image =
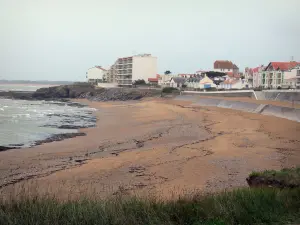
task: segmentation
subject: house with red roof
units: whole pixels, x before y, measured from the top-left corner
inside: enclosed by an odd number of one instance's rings
[[[239,73],[239,69],[236,64],[232,63],[231,61],[225,60],[216,60],[214,63],[214,71],[216,72],[229,73],[233,73],[231,74],[235,75]]]
[[[252,85],[253,89],[254,88],[261,86],[262,86],[261,81],[261,71],[262,71],[266,68],[262,65],[254,68],[248,68],[248,66],[245,70],[245,78],[246,82],[247,82]]]
[[[267,66],[261,73],[261,86],[265,88],[269,88],[273,89],[286,86],[286,80],[291,78],[290,72],[295,73],[296,76],[297,71],[296,67],[300,64],[300,62],[291,61],[289,62],[270,62]]]

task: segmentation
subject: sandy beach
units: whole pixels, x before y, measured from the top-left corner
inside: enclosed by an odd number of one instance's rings
[[[19,192],[25,189],[34,193],[50,193],[62,198],[76,198],[82,195],[96,195],[100,197],[106,197],[121,192],[125,194],[158,195],[167,198],[193,191],[212,192],[246,186],[246,178],[253,170],[278,169],[285,167],[292,167],[300,164],[300,123],[270,116],[212,107],[191,107],[189,102],[177,101],[169,99],[149,99],[140,101],[118,102],[90,102],[86,100],[77,100],[99,110],[95,112],[98,119],[97,127],[79,130],[86,133],[86,136],[46,144],[27,149],[17,149],[0,152],[0,190],[2,195]]]

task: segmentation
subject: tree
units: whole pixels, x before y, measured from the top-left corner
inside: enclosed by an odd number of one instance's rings
[[[172,71],[168,70],[163,73],[166,75],[168,75],[172,73],[170,72]]]
[[[137,80],[135,80],[133,84],[136,85],[146,85],[146,84],[145,80],[141,79],[142,80],[139,79]]]

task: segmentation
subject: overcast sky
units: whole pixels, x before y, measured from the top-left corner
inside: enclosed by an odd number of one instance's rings
[[[246,66],[254,67],[260,64],[266,64],[270,61],[289,61],[293,55],[295,60],[300,60],[300,18],[299,14],[300,0],[274,1],[270,0],[139,0],[0,0],[0,79],[62,80],[84,80],[86,70],[95,65],[101,65],[105,67],[111,64],[118,58],[140,53],[150,53],[158,58],[158,72],[162,73],[166,70],[170,70],[175,73],[192,73],[200,69],[211,69],[216,59],[231,60],[242,69]]]

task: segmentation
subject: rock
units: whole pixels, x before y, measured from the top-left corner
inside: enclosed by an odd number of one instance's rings
[[[5,151],[13,149],[20,149],[20,147],[16,147],[8,146],[9,147],[5,146],[0,146],[0,152],[3,151]]]
[[[246,180],[249,186],[253,188],[258,187],[264,187],[281,188],[279,189],[288,188],[299,188],[300,186],[300,185],[291,183],[287,183],[281,180],[280,180],[273,178],[269,178],[257,176],[251,176],[246,179]]]
[[[50,137],[44,140],[37,141],[36,140],[34,144],[37,145],[41,145],[45,143],[48,143],[56,141],[60,141],[66,139],[73,138],[79,136],[86,136],[86,134],[84,133],[66,133],[62,134],[57,134],[53,135]]]

